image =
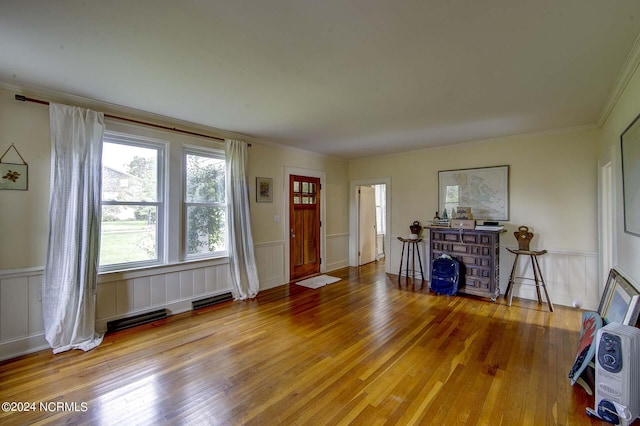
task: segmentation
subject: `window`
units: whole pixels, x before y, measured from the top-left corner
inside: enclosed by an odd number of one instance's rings
[[[106,133],[103,142],[102,167],[102,210],[100,256],[100,268],[110,270],[160,263],[164,256],[162,244],[164,233],[164,144],[114,134]]]
[[[185,258],[203,257],[218,253],[227,252],[226,225],[225,161],[223,152],[197,150],[189,148],[184,150],[184,168],[185,172],[184,185],[184,242]]]
[[[445,189],[445,198],[444,203],[445,211],[441,213],[443,217],[453,218],[456,209],[460,204],[460,185],[447,185]],[[449,211],[451,212],[449,216]]]

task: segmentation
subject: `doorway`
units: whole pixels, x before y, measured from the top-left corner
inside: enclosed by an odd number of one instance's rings
[[[321,258],[320,243],[320,230],[321,222],[320,218],[321,186],[320,178],[291,174],[289,178],[289,249],[290,280],[294,280],[320,273]]]
[[[375,240],[374,260],[390,257],[390,241],[389,233],[391,216],[390,211],[391,202],[390,197],[390,178],[376,178],[371,179],[351,181],[350,187],[349,262],[350,266],[359,266],[367,262],[362,258],[363,248],[361,237],[363,233],[371,236],[372,225],[362,225],[361,210],[365,208],[360,206],[360,196],[359,189],[366,187],[373,189],[375,202],[367,202],[367,216],[372,214],[375,219],[375,232],[372,236]],[[385,268],[389,273],[390,262],[385,262]]]
[[[376,196],[375,189],[371,186],[360,186],[358,189],[358,220],[359,224],[358,229],[359,240],[358,251],[358,266],[360,266],[377,260],[377,238],[376,213]]]

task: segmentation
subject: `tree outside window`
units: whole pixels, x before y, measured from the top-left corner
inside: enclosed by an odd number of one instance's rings
[[[225,162],[223,154],[187,150],[184,158],[185,168],[185,187],[184,191],[185,221],[185,257],[201,256],[219,252],[226,251],[226,209],[225,176]]]

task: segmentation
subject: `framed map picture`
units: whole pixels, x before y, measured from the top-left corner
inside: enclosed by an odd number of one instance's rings
[[[448,217],[452,217],[458,207],[470,207],[474,219],[497,220],[509,221],[509,165],[500,166],[479,168],[439,171],[439,210],[442,216],[446,210]]]

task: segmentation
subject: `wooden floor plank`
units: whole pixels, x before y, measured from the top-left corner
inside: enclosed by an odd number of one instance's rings
[[[37,410],[26,412],[0,412],[1,424],[107,424],[333,425],[352,424],[417,425],[443,424],[514,425],[528,424],[593,425],[605,424],[585,416],[585,408],[594,402],[581,388],[570,386],[567,374],[575,356],[581,312],[560,306],[552,313],[536,302],[516,299],[510,308],[502,297],[496,302],[469,296],[438,296],[429,292],[427,282],[401,280],[384,272],[384,262],[331,272],[343,280],[319,289],[309,289],[292,284],[264,291],[255,300],[224,303],[107,335],[102,345],[89,352],[73,351],[55,355],[46,350],[0,363],[0,402],[86,403],[86,410]]]

